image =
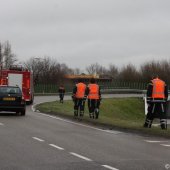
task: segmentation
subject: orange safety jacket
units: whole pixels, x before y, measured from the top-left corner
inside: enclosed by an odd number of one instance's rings
[[[152,82],[153,86],[152,95],[153,100],[155,98],[160,98],[165,99],[165,91],[164,93],[165,89],[165,82],[157,78],[155,79],[153,79]]]
[[[100,98],[99,95],[99,86],[96,84],[89,84],[88,86],[89,90],[88,99],[99,99]]]
[[[77,90],[75,96],[77,98],[84,98],[86,87],[87,86],[83,83],[78,83],[77,85],[76,83]]]

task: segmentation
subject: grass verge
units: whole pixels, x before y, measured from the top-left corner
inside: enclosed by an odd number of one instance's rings
[[[94,120],[90,119],[88,113],[87,104],[86,102],[85,113],[83,118],[83,122],[89,123],[94,125],[103,126],[104,126],[110,129],[115,129],[124,130],[137,133],[141,133],[147,135],[152,135],[166,137],[170,138],[170,129],[166,130],[161,130],[160,126],[156,127],[153,127],[150,129],[143,128],[143,124],[145,119],[144,110],[144,101],[140,98],[114,98],[110,99],[103,99],[100,108],[99,120]],[[53,102],[49,102],[37,105],[36,109],[44,113],[62,116],[70,118],[73,118],[73,102],[71,101],[64,101],[64,104],[59,103],[59,101],[55,101]],[[153,120],[158,122],[159,124],[159,121],[155,120]]]

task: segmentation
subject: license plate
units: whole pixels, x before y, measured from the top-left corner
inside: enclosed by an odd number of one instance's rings
[[[15,101],[15,98],[11,98],[13,97],[9,98],[11,97],[6,97],[2,99],[5,101]]]

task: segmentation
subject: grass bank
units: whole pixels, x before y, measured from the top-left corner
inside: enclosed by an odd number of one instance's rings
[[[85,122],[95,124],[95,125],[106,126],[111,129],[115,129],[116,128],[122,130],[127,130],[135,132],[138,132],[149,135],[155,135],[167,137],[170,137],[170,130],[161,130],[159,126],[157,127],[153,127],[150,129],[143,128],[143,124],[145,119],[144,110],[144,101],[140,98],[113,98],[111,99],[103,99],[100,108],[100,113],[99,118],[100,119],[96,120],[89,119],[88,111],[87,107],[87,103],[86,102],[85,112],[83,120]],[[55,102],[49,102],[37,105],[36,109],[40,111],[45,113],[52,114],[69,117],[69,118],[73,118],[73,102],[71,101],[64,101],[64,104],[59,103],[58,101],[53,101]]]

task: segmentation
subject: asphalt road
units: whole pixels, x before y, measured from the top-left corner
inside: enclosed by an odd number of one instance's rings
[[[50,116],[40,113],[32,111],[32,107],[28,105],[26,116],[22,117],[16,116],[12,114],[1,114],[0,119],[0,170],[76,170],[150,170],[163,170],[170,169],[170,140],[146,136],[142,136],[123,132],[100,129],[86,125],[75,121],[71,121],[57,117]],[[35,97],[35,103],[41,103],[39,102],[58,100],[55,96],[47,97]]]

